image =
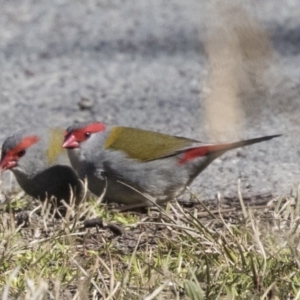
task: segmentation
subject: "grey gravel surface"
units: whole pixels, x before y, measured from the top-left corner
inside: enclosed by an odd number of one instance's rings
[[[228,153],[216,161],[199,177],[192,187],[193,191],[205,199],[213,199],[218,191],[223,195],[236,195],[238,177],[242,183],[242,190],[245,195],[274,194],[287,193],[300,182],[300,140],[299,136],[300,110],[299,104],[300,78],[300,4],[297,0],[278,1],[231,1],[224,10],[218,8],[221,2],[216,1],[214,6],[209,6],[198,0],[151,0],[130,1],[112,0],[103,1],[91,0],[82,1],[50,0],[2,0],[0,14],[0,104],[0,143],[8,135],[21,127],[29,125],[44,126],[66,126],[77,120],[95,119],[115,124],[140,127],[195,138],[204,141],[228,141],[270,134],[282,133],[283,137],[264,143]],[[213,91],[208,84],[212,69],[206,44],[218,27],[222,32],[216,39],[216,49],[223,49],[223,34],[231,21],[235,23],[241,10],[271,38],[272,53],[267,53],[261,66],[264,73],[264,80],[245,81],[245,87],[239,89],[243,119],[238,133],[226,127],[222,135],[213,135],[205,122],[205,101]],[[228,23],[221,21],[227,12],[233,11],[233,18],[227,18]],[[247,22],[241,17],[241,28]],[[247,40],[247,32],[243,35]]]

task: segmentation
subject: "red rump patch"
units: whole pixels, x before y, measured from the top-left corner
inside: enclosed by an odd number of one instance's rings
[[[82,128],[74,130],[70,132],[67,131],[65,134],[65,138],[68,138],[68,136],[73,135],[76,139],[77,142],[82,142],[86,140],[88,138],[86,134],[89,133],[91,134],[94,133],[100,132],[106,129],[105,125],[102,123],[96,122],[91,124],[90,124]]]
[[[190,149],[185,152],[184,152],[183,156],[180,160],[179,163],[182,164],[186,163],[189,161],[194,159],[198,157],[202,157],[206,156],[215,152],[224,151],[228,150],[231,146],[231,144],[221,144],[219,145],[205,145],[195,148]]]

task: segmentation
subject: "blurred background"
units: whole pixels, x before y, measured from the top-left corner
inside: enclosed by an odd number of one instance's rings
[[[277,195],[288,193],[300,183],[300,95],[300,2],[295,0],[208,1],[192,0],[153,1],[89,0],[38,0],[2,0],[0,14],[0,143],[8,135],[25,126],[68,126],[74,122],[94,119],[108,123],[145,128],[171,134],[195,138],[207,142],[228,142],[270,134],[283,133],[283,137],[264,143],[228,153],[213,163],[197,180],[192,186],[192,190],[203,199],[214,199],[217,191],[226,196],[237,195],[237,179],[241,179],[242,191],[247,198],[257,195]]]

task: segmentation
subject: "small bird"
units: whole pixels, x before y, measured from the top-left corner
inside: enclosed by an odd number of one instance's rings
[[[104,193],[104,201],[130,205],[151,206],[153,202],[160,204],[173,199],[182,194],[187,186],[215,159],[227,151],[233,149],[269,140],[280,135],[267,136],[226,144],[205,144],[193,139],[169,135],[146,130],[127,127],[109,126],[99,122],[78,123],[67,128],[64,141],[63,147],[68,149],[68,154],[72,165],[81,179],[87,178],[89,190],[99,197]]]
[[[29,195],[42,201],[55,197],[58,203],[63,199],[68,203],[72,195],[74,195],[76,205],[80,202],[83,189],[80,181],[76,173],[71,167],[66,150],[61,147],[63,140],[63,136],[64,130],[57,128],[52,129],[44,129],[38,130],[32,129],[22,130],[17,132],[5,140],[2,146],[2,151],[1,155],[0,168],[2,171],[11,170],[14,174],[21,188]]]

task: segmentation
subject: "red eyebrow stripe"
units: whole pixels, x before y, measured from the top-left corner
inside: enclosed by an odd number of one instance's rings
[[[96,132],[100,132],[104,130],[106,128],[104,124],[100,123],[93,123],[85,127],[86,131],[89,131],[93,133]]]
[[[223,150],[225,151],[231,148],[231,144],[222,144],[220,145],[205,145],[195,148],[190,149],[185,152],[183,156],[179,161],[180,164],[183,164],[198,157],[201,157],[206,156],[214,152],[218,152]]]
[[[25,149],[29,148],[29,147],[38,142],[39,138],[36,136],[28,136],[24,138],[23,138],[20,143],[15,146],[14,148],[9,151],[8,151],[11,155],[12,151],[13,153],[17,153],[22,150]]]
[[[14,147],[8,150],[6,154],[2,153],[1,161],[0,164],[0,168],[5,168],[10,161],[14,161],[16,158],[19,152],[25,149],[26,149],[36,143],[39,139],[37,136],[29,136],[24,138],[23,138],[20,143],[19,143]]]
[[[39,138],[36,136],[28,136],[24,138],[23,138],[19,144],[14,148],[16,149],[20,149],[20,150],[29,148],[29,147],[38,142]]]
[[[104,130],[105,130],[106,127],[105,124],[97,122],[96,122],[89,124],[85,126],[78,128],[71,128],[72,126],[65,131],[64,136],[67,137],[73,134],[77,135],[83,132],[92,132],[90,133],[100,132]]]
[[[73,131],[73,132],[75,135],[79,133],[79,134],[85,132],[89,132],[94,133],[103,131],[106,128],[104,124],[100,123],[93,123],[89,125],[88,125],[83,128],[78,129]]]
[[[86,132],[95,133],[100,132],[106,129],[106,126],[102,123],[92,123],[82,128],[67,132],[66,136],[65,134],[65,138],[66,138],[72,134],[80,141],[82,141],[85,139],[84,135]]]

